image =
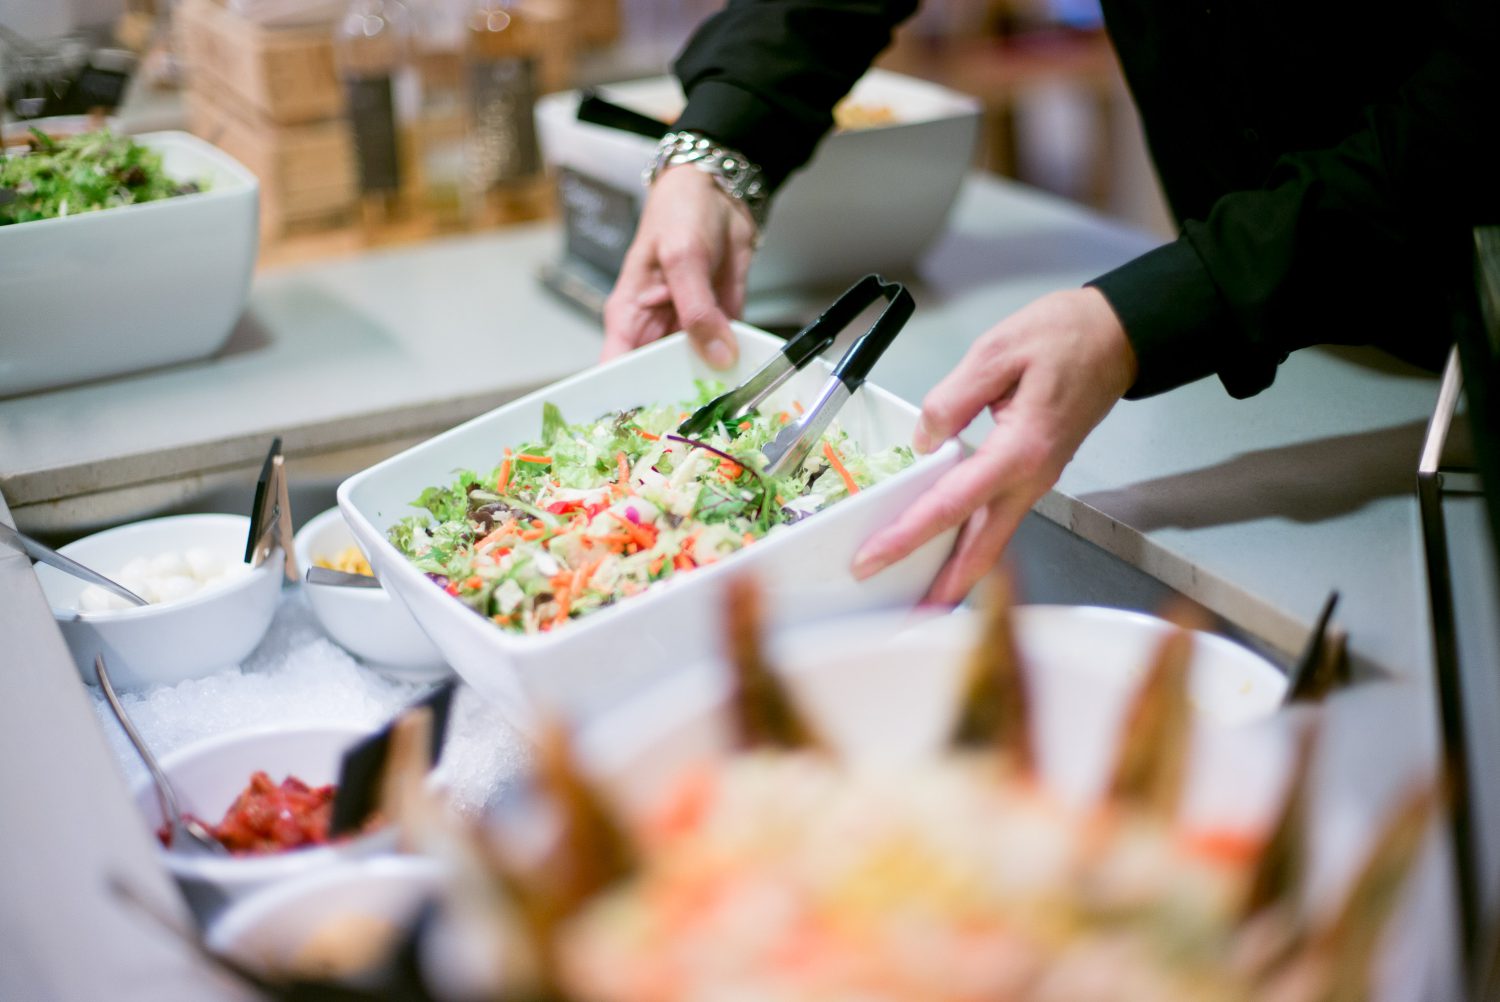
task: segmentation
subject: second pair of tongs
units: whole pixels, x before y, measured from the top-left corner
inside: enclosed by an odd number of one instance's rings
[[[833,344],[841,332],[868,307],[883,296],[888,304],[868,330],[858,338],[835,366],[814,402],[797,421],[788,424],[762,451],[766,473],[775,477],[802,464],[836,413],[865,380],[872,368],[912,315],[916,304],[904,286],[871,273],[852,286],[816,319],[791,338],[774,357],[739,386],[717,397],[688,417],[678,428],[679,435],[699,436],[720,422],[732,424],[757,407],[799,370]]]

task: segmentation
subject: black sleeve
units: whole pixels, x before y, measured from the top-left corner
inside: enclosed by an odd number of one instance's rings
[[[675,127],[699,131],[739,151],[762,168],[773,189],[810,158],[817,143],[833,126],[832,110],[890,41],[892,29],[915,10],[917,0],[731,0],[726,9],[710,18],[697,30],[674,66],[689,101]]]
[[[1445,5],[1437,41],[1391,102],[1366,106],[1359,127],[1332,147],[1282,155],[1261,188],[1228,193],[1200,220],[1186,220],[1180,238],[1089,283],[1102,291],[1119,316],[1140,361],[1140,377],[1128,396],[1141,398],[1216,372],[1234,397],[1250,396],[1271,384],[1277,366],[1290,351],[1316,343],[1380,343],[1379,328],[1401,327],[1398,337],[1433,337],[1443,318],[1409,308],[1412,288],[1441,274],[1469,283],[1445,258],[1446,250],[1467,248],[1472,227],[1496,217],[1495,120],[1500,108],[1496,68],[1493,0]],[[1403,330],[1427,316],[1427,331]]]

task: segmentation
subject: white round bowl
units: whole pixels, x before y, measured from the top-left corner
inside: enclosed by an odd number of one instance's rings
[[[86,582],[43,564],[35,566],[38,579],[85,681],[96,684],[94,658],[103,653],[115,688],[123,690],[173,684],[236,666],[250,654],[268,630],[279,600],[282,564],[277,553],[246,575],[170,603],[80,614],[77,604]],[[247,516],[227,514],[202,514],[163,517],[129,524],[91,535],[60,547],[58,551],[107,576],[114,576],[133,558],[202,547],[237,561],[243,556],[250,524]]]
[[[879,613],[850,616],[774,633],[768,651],[811,720],[844,760],[859,768],[897,768],[939,753],[951,732],[966,666],[982,627],[980,615],[964,609],[951,613]],[[1031,686],[1033,736],[1040,769],[1052,792],[1073,804],[1094,801],[1108,781],[1128,705],[1155,648],[1172,627],[1156,617],[1117,609],[1061,606],[1021,606],[1014,612],[1018,646]],[[1274,810],[1287,750],[1278,710],[1287,685],[1284,674],[1260,656],[1215,634],[1197,633],[1190,668],[1191,698],[1196,710],[1186,815],[1209,825],[1254,829]],[[723,712],[728,692],[727,669],[715,661],[683,671],[599,715],[584,732],[584,748],[592,767],[628,802],[646,806],[687,768],[722,755],[727,748]]]
[[[298,962],[314,938],[329,935],[335,923],[358,923],[379,929],[403,930],[413,922],[424,902],[440,888],[442,864],[431,858],[390,856],[339,862],[316,873],[257,891],[226,909],[210,926],[204,938],[209,949],[255,970],[268,973],[285,972]]]
[[[406,681],[435,681],[448,677],[452,671],[405,605],[383,589],[305,585],[305,575],[317,557],[330,558],[358,543],[338,508],[332,508],[309,520],[295,536],[294,544],[299,572],[311,607],[319,623],[334,641],[380,673]]]
[[[350,724],[277,726],[227,734],[188,745],[164,757],[161,764],[172,784],[181,809],[212,825],[219,822],[257,770],[266,772],[277,783],[292,775],[313,787],[336,782],[344,752],[371,729]],[[161,857],[201,916],[214,914],[224,905],[262,887],[324,868],[338,861],[389,851],[394,845],[394,833],[387,829],[335,844],[260,856],[224,857],[188,855],[162,848]],[[154,788],[147,779],[137,784],[133,795],[147,823],[155,833],[163,819]]]

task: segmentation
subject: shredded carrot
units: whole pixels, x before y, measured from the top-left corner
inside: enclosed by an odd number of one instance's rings
[[[628,486],[630,478],[630,466],[627,455],[622,449],[617,455],[618,479],[617,483],[622,487]]]
[[[480,550],[489,544],[497,542],[504,538],[515,528],[515,521],[512,519],[497,527],[476,544],[475,549]]]
[[[673,562],[674,568],[678,570],[689,570],[696,566],[692,558],[685,553],[679,553],[674,557]]]
[[[521,533],[519,538],[524,541],[536,541],[547,535],[548,530],[544,528],[538,528],[525,531]]]
[[[667,559],[665,554],[661,554],[652,560],[648,568],[649,573],[653,578],[661,572]]]
[[[532,528],[536,529],[545,528],[545,523],[541,519],[533,518],[530,523]]]
[[[844,482],[848,494],[852,495],[858,492],[859,488],[855,481],[841,460],[831,443],[825,441],[823,451],[830,464]]]
[[[625,532],[629,534],[635,543],[642,549],[649,549],[656,541],[657,532],[654,527],[633,522],[628,518],[617,513],[611,512],[612,517],[619,521]]]
[[[499,473],[496,484],[496,489],[498,493],[504,493],[508,484],[511,473],[512,460],[507,449],[506,455],[501,464]]]
[[[784,425],[790,422],[790,416],[788,412],[783,410],[777,413],[777,422]]]
[[[501,626],[505,626],[510,625],[513,620],[513,616],[510,614],[497,614],[491,617],[492,621]]]
[[[526,453],[521,453],[514,457],[515,461],[543,465],[551,465],[553,461],[551,457],[547,456],[542,456]]]
[[[1228,863],[1244,863],[1255,859],[1262,847],[1259,840],[1243,834],[1227,830],[1204,830],[1186,833],[1181,839],[1187,851],[1199,856]]]
[[[745,532],[743,536],[743,544],[747,546],[755,542],[755,536],[750,532]]]
[[[477,575],[472,575],[464,581],[462,587],[471,590],[477,590],[483,586],[483,580]]]
[[[580,567],[574,574],[570,587],[571,593],[575,596],[580,595],[595,571],[602,562],[602,558],[595,558]]]
[[[738,428],[741,431],[748,431],[752,426],[752,422],[746,420],[739,423]]]
[[[645,439],[652,441],[658,441],[661,436],[639,428],[634,428],[635,432]]]
[[[729,480],[737,479],[743,472],[743,466],[731,460],[721,458],[718,468],[719,475]]]
[[[611,533],[606,535],[599,537],[599,541],[612,549],[620,549],[633,542],[632,538],[629,534],[623,533]]]
[[[804,408],[800,401],[793,400],[793,406],[799,415],[800,414],[804,413]]]

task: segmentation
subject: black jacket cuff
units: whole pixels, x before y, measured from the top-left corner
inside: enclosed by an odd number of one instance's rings
[[[787,116],[749,91],[730,83],[711,79],[697,82],[691,88],[686,109],[674,124],[674,129],[697,131],[742,154],[751,162],[761,167],[766,185],[774,192],[794,169],[806,161],[821,136],[821,131],[800,135],[789,124]]]
[[[1126,394],[1126,399],[1138,399],[1164,392],[1221,370],[1224,349],[1218,336],[1233,321],[1198,253],[1183,237],[1134,259],[1087,284],[1101,291],[1118,317],[1135,352],[1138,364],[1138,379]]]

